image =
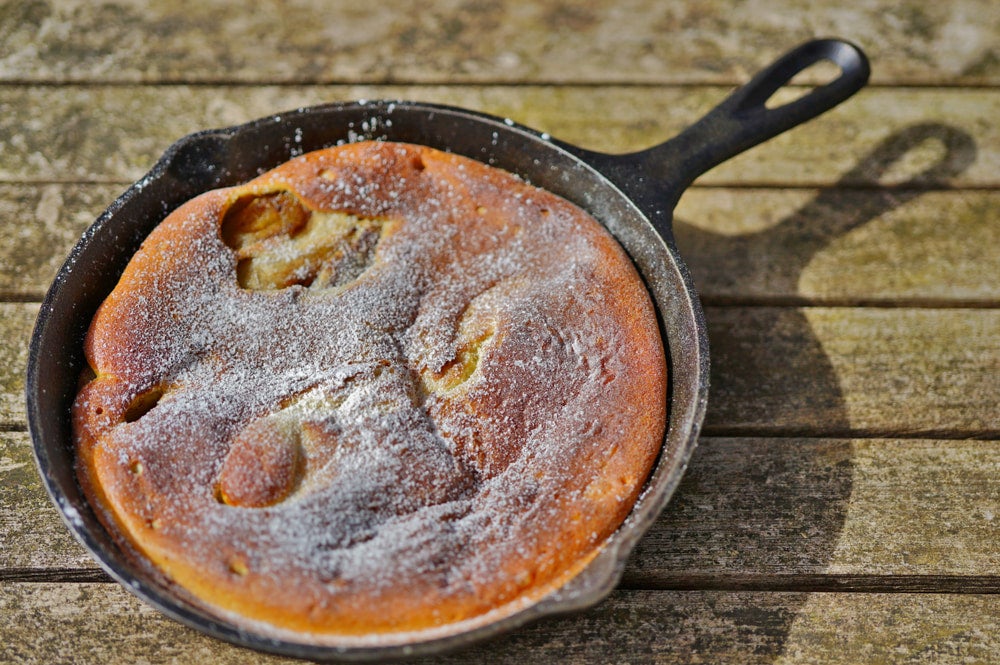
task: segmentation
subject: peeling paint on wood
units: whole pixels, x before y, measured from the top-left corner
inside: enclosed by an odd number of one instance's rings
[[[823,576],[990,575],[1000,578],[1000,552],[996,547],[1000,506],[1000,442],[878,439],[707,438],[701,440],[676,496],[634,552],[625,575],[630,587],[682,583],[686,575],[702,584],[717,577],[720,583],[743,578],[778,584],[783,576],[799,576],[801,583],[823,584]]]
[[[10,299],[41,300],[62,264],[82,233],[121,192],[122,186],[67,186],[55,184],[33,185],[16,185],[0,184],[0,233],[6,240],[0,247],[0,295]]]

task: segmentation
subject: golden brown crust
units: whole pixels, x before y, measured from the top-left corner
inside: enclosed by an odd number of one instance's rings
[[[92,322],[84,350],[96,377],[80,390],[73,408],[80,483],[113,534],[207,606],[278,635],[303,634],[322,644],[390,643],[490,621],[535,601],[580,571],[627,516],[658,453],[665,426],[666,366],[653,306],[628,257],[598,223],[564,200],[474,161],[411,144],[359,143],[303,155],[243,186],[208,192],[176,210],[149,236]]]

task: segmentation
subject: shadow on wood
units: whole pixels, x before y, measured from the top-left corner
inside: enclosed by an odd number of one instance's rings
[[[810,261],[830,243],[855,228],[911,201],[932,186],[941,187],[973,163],[977,146],[968,134],[944,124],[928,123],[910,127],[885,140],[834,186],[823,190],[813,200],[778,223],[760,232],[737,236],[724,236],[678,220],[674,225],[678,244],[691,267],[697,285],[714,266],[725,266],[728,284],[765,284],[767,295],[717,298],[711,293],[704,294],[712,354],[711,392],[705,432],[710,435],[846,436],[851,434],[835,372],[802,311],[788,305],[827,304],[806,301],[797,297],[799,279]],[[934,162],[902,183],[875,189],[850,188],[850,183],[881,178],[929,143],[938,143],[942,149]],[[848,305],[864,304],[866,297],[860,296]]]

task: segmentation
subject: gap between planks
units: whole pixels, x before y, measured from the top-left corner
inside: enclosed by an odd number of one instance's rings
[[[961,594],[1000,594],[1000,577],[969,575],[862,575],[840,574],[697,574],[686,573],[648,576],[626,574],[617,588],[626,591],[735,591],[833,593],[938,593]],[[19,568],[0,570],[0,582],[51,584],[102,583],[113,584],[118,583],[98,567],[41,569]]]
[[[962,594],[1000,594],[1000,577],[968,575],[862,575],[840,574],[685,574],[659,575],[649,579],[626,575],[618,588],[626,590],[689,591],[739,591],[833,593],[837,592],[858,593],[939,593]]]
[[[696,182],[686,188],[684,192],[699,190],[707,191],[718,190],[810,191],[821,190],[852,192],[919,193],[949,192],[960,193],[988,193],[1000,191],[1000,184],[953,184],[936,182],[895,184],[864,183],[808,182],[801,181],[787,182],[742,180],[737,181],[716,180],[706,183]],[[7,186],[39,187],[50,186],[75,187],[121,187],[122,193],[136,182],[117,178],[103,179],[0,179],[0,185]],[[178,135],[177,140],[185,137]]]
[[[807,430],[801,430],[793,427],[737,426],[732,427],[707,425],[701,429],[701,435],[706,437],[729,438],[768,438],[781,439],[798,438],[821,439],[856,439],[875,440],[880,439],[957,441],[962,440],[976,440],[989,441],[1000,440],[1000,430],[990,429],[941,429],[911,430],[906,431],[885,429],[851,428],[845,429],[814,427]]]
[[[703,306],[712,307],[771,308],[775,307],[794,308],[855,308],[878,309],[995,309],[1000,308],[1000,299],[954,299],[907,297],[883,298],[841,298],[780,296],[742,296],[704,295],[699,297]]]
[[[195,79],[167,78],[156,80],[139,78],[114,80],[93,78],[0,78],[0,87],[37,87],[41,88],[94,87],[118,88],[129,87],[222,87],[231,88],[327,86],[357,86],[361,85],[464,88],[479,87],[514,88],[547,88],[551,87],[594,88],[617,87],[635,89],[651,89],[738,88],[747,84],[749,80],[733,78],[726,80],[707,78],[657,83],[646,80],[614,77],[578,79],[546,78],[542,77],[522,80],[499,77],[465,78],[456,81],[454,76],[440,77],[423,77],[368,76],[364,77],[305,77],[294,79],[261,79],[203,78]],[[950,83],[940,79],[902,81],[868,81],[864,89],[899,90],[1000,91],[1000,84],[991,83],[963,82]],[[812,89],[818,86],[805,84],[783,85],[784,90]]]
[[[760,438],[787,439],[802,438],[825,439],[856,439],[871,440],[886,439],[909,440],[926,440],[957,441],[968,440],[991,441],[1000,440],[1000,431],[990,429],[980,430],[925,430],[905,431],[852,429],[848,430],[825,430],[814,428],[807,430],[776,428],[732,427],[713,426],[709,425],[702,428],[701,435],[706,437],[729,438]],[[24,422],[0,422],[0,433],[25,433],[29,430]]]

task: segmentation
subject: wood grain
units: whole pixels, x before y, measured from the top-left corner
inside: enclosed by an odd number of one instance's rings
[[[1000,303],[1000,230],[995,211],[1000,208],[1000,193],[993,191],[927,191],[916,189],[873,189],[833,188],[818,190],[693,188],[682,197],[676,215],[675,230],[681,255],[691,270],[699,293],[707,304],[832,304],[950,306],[964,305],[994,306]]]
[[[103,182],[126,183],[139,179],[174,140],[194,131],[233,124],[315,103],[361,99],[406,99],[455,105],[511,119],[583,147],[617,153],[646,148],[668,139],[703,116],[730,91],[727,87],[449,86],[104,86],[76,85],[52,87],[15,85],[0,87],[0,182]],[[1000,127],[993,120],[1000,115],[1000,89],[872,89],[866,90],[833,111],[745,153],[712,170],[700,180],[701,184],[752,186],[827,186],[832,184],[987,187],[1000,187]]]
[[[971,309],[710,307],[707,312],[712,358],[711,391],[705,431],[711,434],[764,434],[824,436],[993,437],[1000,435],[1000,412],[995,407],[1000,388],[1000,347],[997,343],[1000,309]],[[27,343],[37,310],[37,305],[0,303],[0,424],[10,427],[24,423],[23,380],[27,359]]]
[[[120,0],[96,4],[42,0],[4,5],[0,25],[5,47],[0,60],[0,79],[46,81],[266,82],[445,81],[551,82],[728,83],[743,80],[785,50],[811,37],[837,35],[859,42],[875,62],[873,81],[882,84],[996,84],[1000,77],[1000,59],[995,40],[1000,21],[990,0],[961,0],[933,5],[919,0],[854,3],[849,7],[816,1],[662,3],[655,0],[601,1],[583,5],[558,2],[521,3],[514,0],[486,3],[464,0],[356,4],[349,1],[258,2],[250,12],[222,0],[193,0],[148,4]]]
[[[834,654],[845,662],[987,662],[1000,647],[1000,595],[916,595],[620,591],[586,613],[537,622],[498,639],[445,656],[411,661],[423,663],[487,662],[516,664],[526,662],[596,663],[673,662],[706,663],[827,663]],[[289,661],[232,647],[204,636],[164,618],[114,584],[36,584],[0,583],[0,610],[10,620],[0,627],[0,643],[8,645],[7,657],[18,663],[87,662],[118,663],[272,663]],[[73,634],[72,640],[58,638]]]
[[[701,441],[678,492],[660,519],[639,543],[626,568],[624,582],[629,588],[826,588],[952,590],[1000,587],[1000,556],[995,547],[1000,509],[1000,491],[994,479],[1000,475],[1000,441],[846,440],[760,438],[748,439],[706,438]],[[67,532],[36,475],[27,433],[0,433],[0,551],[8,553],[0,564],[0,579],[16,580],[101,578],[95,563]]]
[[[705,432],[711,434],[737,434],[940,437],[997,437],[1000,433],[1000,412],[996,408],[1000,385],[1000,347],[996,333],[1000,328],[1000,309],[971,309],[710,307],[706,310],[712,357],[711,386]]]
[[[24,393],[29,341],[39,306],[35,304],[0,303],[0,429],[23,428],[26,420],[25,401]]]
[[[848,582],[859,588],[911,584],[904,576],[1000,576],[1000,554],[995,545],[1000,515],[1000,442],[878,439],[724,438],[703,437],[682,483],[663,515],[639,544],[626,570],[626,584],[647,587],[714,584],[837,588]],[[926,580],[928,584],[948,585],[948,579]]]
[[[84,231],[124,188],[117,186],[14,185],[0,184],[0,233],[6,240],[0,247],[0,298],[11,300],[40,301],[72,248]]]
[[[29,435],[22,432],[0,432],[0,550],[3,554],[0,564],[0,576],[24,578],[43,570],[59,569],[64,573],[69,570],[95,568],[96,564],[82,546],[77,543],[59,517],[41,482],[32,454]]]
[[[674,224],[682,257],[691,269],[700,295],[709,304],[916,304],[926,306],[987,305],[1000,303],[1000,232],[995,213],[1000,206],[1000,192],[975,190],[929,191],[918,189],[879,190],[838,187],[815,190],[695,187],[682,197]],[[0,246],[0,298],[39,301],[81,233],[125,188],[117,185],[43,184],[0,184],[0,234],[9,241]]]

